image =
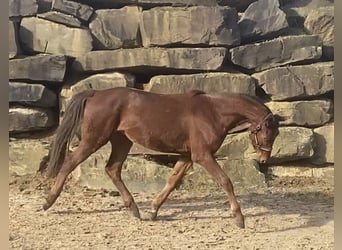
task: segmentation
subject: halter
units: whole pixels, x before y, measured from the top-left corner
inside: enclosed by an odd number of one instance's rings
[[[272,113],[268,113],[263,119],[251,132],[253,135],[254,133],[255,143],[255,147],[259,149],[260,150],[268,152],[271,152],[272,148],[273,147],[267,148],[269,147],[264,147],[260,144],[259,143],[258,139],[257,134],[261,129],[262,124],[271,116],[273,115]]]

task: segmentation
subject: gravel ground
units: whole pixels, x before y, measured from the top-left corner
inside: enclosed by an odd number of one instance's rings
[[[56,203],[47,211],[42,211],[42,205],[51,182],[43,179],[39,176],[19,176],[11,175],[10,180],[9,204],[10,232],[9,239],[10,249],[97,249],[101,250],[110,249],[258,249],[314,249],[334,249],[334,187],[322,180],[307,178],[277,178],[269,181],[269,187],[266,192],[237,196],[246,217],[246,229],[240,229],[235,226],[229,216],[229,209],[224,192],[216,192],[206,196],[189,192],[180,188],[174,191],[161,209],[157,221],[141,221],[133,218],[123,206],[123,202],[117,193],[104,190],[90,190],[79,186],[70,179]],[[154,195],[149,193],[134,193],[135,200],[142,211],[147,210]]]

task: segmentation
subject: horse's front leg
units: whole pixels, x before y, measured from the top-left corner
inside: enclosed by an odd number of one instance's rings
[[[187,171],[192,165],[193,164],[191,160],[186,158],[180,158],[176,163],[174,167],[171,175],[168,179],[166,184],[162,191],[158,194],[152,202],[152,209],[151,213],[147,214],[144,215],[143,219],[145,219],[154,220],[157,216],[158,211],[169,195],[175,188],[177,184],[182,178]]]
[[[222,169],[211,154],[203,152],[192,154],[192,160],[197,163],[204,167],[207,171],[222,187],[227,194],[231,209],[231,213],[235,223],[239,228],[245,228],[244,217],[241,211],[240,205],[238,203],[234,193],[234,189],[232,183],[230,179]]]

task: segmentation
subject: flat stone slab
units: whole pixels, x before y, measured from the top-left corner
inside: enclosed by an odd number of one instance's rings
[[[21,53],[21,51],[18,34],[18,28],[19,24],[13,21],[9,20],[9,54],[9,59],[15,58],[17,55]]]
[[[9,0],[9,17],[17,17],[32,16],[37,14],[38,9],[38,5],[36,0]]]
[[[39,52],[46,53],[50,53],[60,55],[66,55],[74,57],[82,55],[87,52],[92,50],[92,39],[90,31],[85,28],[78,28],[68,27],[68,26],[36,17],[31,17],[27,18],[23,18],[21,22],[20,33],[20,38],[22,43],[23,49],[29,53]]]
[[[329,7],[323,7],[311,10],[308,15],[304,22],[304,27],[307,32],[311,34],[318,35],[322,39],[323,43],[323,56],[330,60],[334,60],[334,32],[335,28],[334,21],[334,5]]]
[[[88,52],[81,56],[77,57],[73,64],[73,70],[80,72],[93,72],[115,70],[121,69],[131,71],[129,72],[138,71],[143,72],[147,70],[157,69],[158,71],[162,70],[166,72],[174,70],[203,71],[211,70],[216,71],[220,69],[224,63],[227,51],[227,48],[217,47],[211,48],[146,48],[124,49],[105,51],[94,51]]]
[[[164,75],[156,76],[152,77],[149,83],[145,86],[145,90],[156,93],[167,93],[169,94],[184,93],[194,89],[200,90],[209,93],[231,92],[232,93],[242,93],[251,95],[255,95],[255,83],[253,79],[248,75],[241,73],[231,73],[219,72],[217,73],[203,73],[199,74],[179,75]]]
[[[279,134],[274,143],[271,156],[269,163],[274,164],[312,158],[314,154],[314,144],[315,146],[314,135],[312,129],[301,127],[279,127]],[[255,151],[251,143],[249,136],[250,132],[246,131],[244,132],[236,133],[227,135],[222,145],[216,153],[216,157],[226,157],[231,160],[239,160],[244,159],[248,160],[255,159]]]
[[[280,165],[274,165],[276,166],[271,166],[269,169],[270,174],[281,177],[311,177],[318,178],[322,180],[327,181],[333,184],[334,182],[334,168],[333,166],[317,168],[317,166],[311,165],[289,165],[284,166]]]
[[[55,11],[50,11],[45,13],[39,14],[37,16],[43,19],[66,25],[66,26],[79,28],[81,27],[81,23],[78,19],[71,15],[70,15]]]
[[[294,161],[302,159],[308,159],[313,157],[314,153],[314,144],[315,146],[314,135],[312,129],[300,127],[279,127],[279,134],[275,140],[273,147],[272,153],[272,157],[269,162],[270,164],[277,163],[281,163]]]
[[[57,94],[43,85],[39,84],[33,84],[18,82],[9,82],[9,102],[12,103],[27,104],[32,106],[41,107],[57,107],[58,105],[57,98]]]
[[[89,25],[92,35],[95,37],[94,42],[94,49],[98,50],[105,49],[132,48],[141,46],[141,37],[140,33],[139,28],[140,17],[142,12],[142,8],[135,6],[127,6],[120,9],[104,9],[96,10],[94,15]]]
[[[43,157],[48,154],[48,151],[50,146],[50,142],[45,138],[44,140],[30,139],[17,139],[13,140],[13,137],[9,142],[9,172],[19,175],[35,174],[39,167],[40,162]]]
[[[247,194],[251,192],[255,192],[265,190],[267,187],[264,174],[259,171],[259,166],[257,162],[253,160],[248,160],[244,159],[234,160],[226,159],[228,160],[218,160],[219,164],[224,171],[229,177],[234,187],[234,192],[240,195]],[[181,188],[193,190],[201,190],[201,193],[206,193],[210,194],[210,190],[218,190],[223,191],[221,186],[211,177],[203,167],[197,164],[194,164],[193,168],[187,172],[183,179]]]
[[[281,2],[280,0],[282,10],[285,12],[289,23],[292,27],[296,27],[303,28],[303,24],[308,15],[309,15],[310,11],[315,10],[322,7],[333,7],[334,5],[334,1],[332,0],[322,0],[302,1],[298,1],[294,0],[296,1],[285,1]]]
[[[13,134],[17,133],[28,132],[34,132],[48,129],[57,125],[57,115],[51,109],[35,108],[27,108],[15,107],[9,109],[9,132]]]
[[[90,18],[92,16],[93,12],[94,11],[92,7],[84,4],[79,3],[75,1],[63,0],[53,0],[52,5],[52,10],[58,11],[67,14],[72,15],[81,20],[85,22],[87,22]]]
[[[271,110],[275,114],[282,116],[285,120],[280,122],[281,125],[293,125],[309,127],[316,127],[321,126],[325,124],[331,120],[333,116],[333,104],[331,100],[313,100],[309,101],[304,101],[282,102],[270,102],[266,104]]]
[[[233,8],[215,6],[217,7],[196,6],[187,8],[177,7],[167,7],[153,8],[142,12],[140,23],[140,28],[142,39],[143,47],[157,46],[174,45],[180,46],[185,45],[198,45],[223,46],[230,47],[240,44],[240,31],[237,24],[238,18],[237,11]]]
[[[317,96],[330,92],[334,90],[334,62],[322,62],[313,64],[296,66],[280,67],[263,71],[252,75],[253,78],[257,79],[257,82],[271,98],[271,99],[276,101],[304,99],[308,97]]]
[[[267,69],[292,63],[320,59],[322,55],[322,41],[318,36],[310,35],[300,35],[296,36],[292,36],[280,37],[272,40],[245,45],[229,49],[231,62],[248,70],[261,71]]]
[[[241,36],[242,40],[247,40],[252,41],[268,38],[273,38],[278,35],[282,34],[289,26],[287,22],[286,15],[279,7],[279,0],[260,0],[250,4],[247,9],[243,12],[239,21],[239,27],[241,31]]]
[[[249,132],[245,131],[244,132],[238,133],[228,134],[224,140],[221,146],[218,150],[215,155],[219,158],[226,157],[231,160],[249,159],[253,159],[253,154],[254,150],[249,137]]]
[[[134,87],[135,81],[135,77],[132,75],[128,74],[124,74],[116,72],[112,72],[114,73],[108,73],[96,74],[88,77],[78,82],[74,85],[73,84],[70,88],[73,94],[74,95],[80,92],[90,89],[100,90],[118,87]]]
[[[93,6],[94,8],[111,9],[115,9],[120,8],[124,6],[130,5],[134,5],[141,6],[147,9],[154,8],[152,7],[169,6],[189,7],[192,6],[215,6],[220,5],[235,8],[239,11],[244,11],[248,6],[248,5],[257,0],[219,0],[221,1],[215,0],[186,0],[188,1],[180,0],[90,0],[78,0],[81,2]]]
[[[19,59],[13,59],[9,61],[9,79],[13,80],[22,79],[36,80],[58,82],[63,82],[66,70],[66,65],[67,59],[65,56],[55,55],[39,54],[41,55],[31,56]]]
[[[330,163],[334,163],[334,123],[333,123],[314,129],[315,141],[316,141],[315,154],[311,162],[320,165]]]

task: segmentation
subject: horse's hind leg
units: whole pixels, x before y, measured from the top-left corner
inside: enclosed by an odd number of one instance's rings
[[[99,145],[95,146],[86,141],[81,141],[79,146],[77,147],[75,151],[67,155],[63,164],[57,176],[54,184],[49,193],[45,203],[42,209],[46,210],[52,206],[60,194],[62,190],[64,184],[67,177],[79,164],[85,160],[94,152],[103,145]]]
[[[193,160],[204,167],[211,176],[215,178],[216,181],[220,184],[227,194],[229,203],[230,203],[232,216],[235,220],[235,224],[241,228],[245,227],[244,221],[244,217],[242,213],[239,205],[235,196],[233,186],[230,179],[215,160],[212,155],[208,154],[204,154],[202,153],[197,155],[193,155]]]
[[[176,163],[174,167],[171,175],[168,179],[166,184],[162,191],[158,194],[152,202],[152,210],[151,214],[148,215],[149,217],[143,219],[147,219],[154,220],[156,217],[159,209],[165,201],[169,195],[175,188],[177,184],[182,178],[186,172],[192,165],[193,164],[191,160],[186,158],[180,158]]]
[[[123,163],[126,159],[129,151],[133,143],[123,134],[117,132],[111,137],[110,141],[112,145],[112,151],[109,159],[105,168],[106,172],[112,180],[112,181],[117,188],[124,202],[125,206],[129,208],[135,217],[140,218],[139,210],[135,202],[133,197],[122,180],[121,176],[121,172]]]

